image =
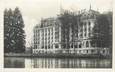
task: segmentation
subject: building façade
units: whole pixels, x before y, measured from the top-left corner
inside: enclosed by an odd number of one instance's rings
[[[95,11],[91,9],[87,11],[86,10],[82,12],[79,13],[80,17],[75,20],[77,20],[76,24],[73,25],[71,22],[66,25],[63,25],[59,18],[50,18],[42,19],[40,24],[35,26],[34,29],[34,45],[33,54],[43,54],[41,53],[50,54],[69,54],[86,55],[103,55],[105,56],[110,54],[110,48],[106,46],[104,46],[104,42],[103,39],[99,38],[99,37],[103,36],[103,34],[99,32],[98,33],[94,32],[94,28],[97,24],[97,18],[99,14],[99,12]]]

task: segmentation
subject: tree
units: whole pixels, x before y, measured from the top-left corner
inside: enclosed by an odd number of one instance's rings
[[[12,18],[13,12],[10,8],[9,10],[5,9],[4,14],[4,48],[5,46],[4,52],[8,52],[12,50],[11,49],[12,44],[10,36],[11,36],[11,26],[13,21]]]
[[[23,29],[24,28],[24,24],[23,19],[21,13],[18,8],[15,8],[15,10],[13,12],[10,8],[8,12],[5,10],[4,15],[4,39],[5,37],[4,42],[4,51],[7,52],[11,52],[18,53],[26,51],[25,50],[25,33]]]
[[[109,33],[110,33],[110,28],[111,30],[110,25],[112,25],[112,21],[108,21],[113,19],[110,17],[109,19],[110,14],[108,17],[107,14],[101,14],[97,17],[95,25],[93,29],[93,34],[94,34],[92,38],[93,39],[97,40],[100,41],[98,40],[104,41],[102,43],[102,47],[109,47],[109,42],[111,41],[109,41],[111,37]],[[111,19],[110,20],[110,18],[111,18]]]
[[[64,12],[59,15],[59,17],[58,17],[62,24],[61,24],[61,27],[62,27],[62,42],[63,42],[63,47],[64,49],[69,49],[71,47],[69,46],[70,42],[74,42],[75,41],[75,37],[77,37],[77,32],[78,32],[78,15],[76,15],[75,13],[66,10]],[[72,40],[70,41],[70,37],[69,36],[70,36],[70,31],[71,31],[72,35],[71,37],[72,37]],[[71,29],[71,30],[70,30]]]
[[[9,37],[9,34],[8,29],[9,31],[8,22],[8,11],[9,10],[5,9],[4,14],[4,51],[5,53],[9,51],[9,47],[10,48],[8,44],[9,43],[9,39],[8,41]]]
[[[15,26],[14,33],[14,41],[16,42],[14,47],[16,47],[15,50],[15,52],[24,52],[25,50],[25,33],[23,29],[24,28],[24,24],[23,19],[21,13],[18,8],[15,8],[14,13],[14,28]]]
[[[112,26],[113,18],[112,20],[113,13],[110,11],[111,12],[107,12],[105,15],[107,16],[107,18],[109,25],[109,41],[108,44],[109,42],[109,47],[112,48]]]

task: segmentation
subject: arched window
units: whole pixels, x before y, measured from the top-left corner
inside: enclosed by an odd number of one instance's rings
[[[90,42],[86,41],[86,47],[89,47],[89,43]]]

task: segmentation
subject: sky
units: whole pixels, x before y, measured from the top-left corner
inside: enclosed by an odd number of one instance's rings
[[[55,17],[60,13],[60,8],[61,8],[69,10],[77,11],[83,9],[87,9],[87,11],[90,7],[91,4],[91,8],[94,10],[98,10],[99,12],[103,12],[112,10],[112,6],[113,0],[0,0],[0,14],[3,13],[4,9],[6,8],[8,8],[6,9],[11,8],[13,11],[15,7],[19,7],[20,10],[22,14],[24,20],[25,28],[24,28],[26,35],[26,46],[30,46],[31,43],[33,38],[33,28],[35,25],[40,23],[40,19],[42,18]]]

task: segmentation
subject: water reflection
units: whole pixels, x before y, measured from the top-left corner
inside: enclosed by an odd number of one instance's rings
[[[21,58],[9,57],[5,57],[5,61],[3,62],[5,62],[4,66],[6,67],[4,68],[14,68],[12,67],[16,68],[14,67],[18,68],[18,67],[22,68],[26,67],[24,68],[110,68],[112,67],[112,63],[110,59],[88,59],[84,58],[86,59],[83,58],[79,59],[75,58],[71,59],[73,58]]]
[[[4,60],[4,67],[7,68],[24,68],[25,66],[25,59],[23,58],[18,58],[14,57],[16,58],[12,57],[5,57]]]

